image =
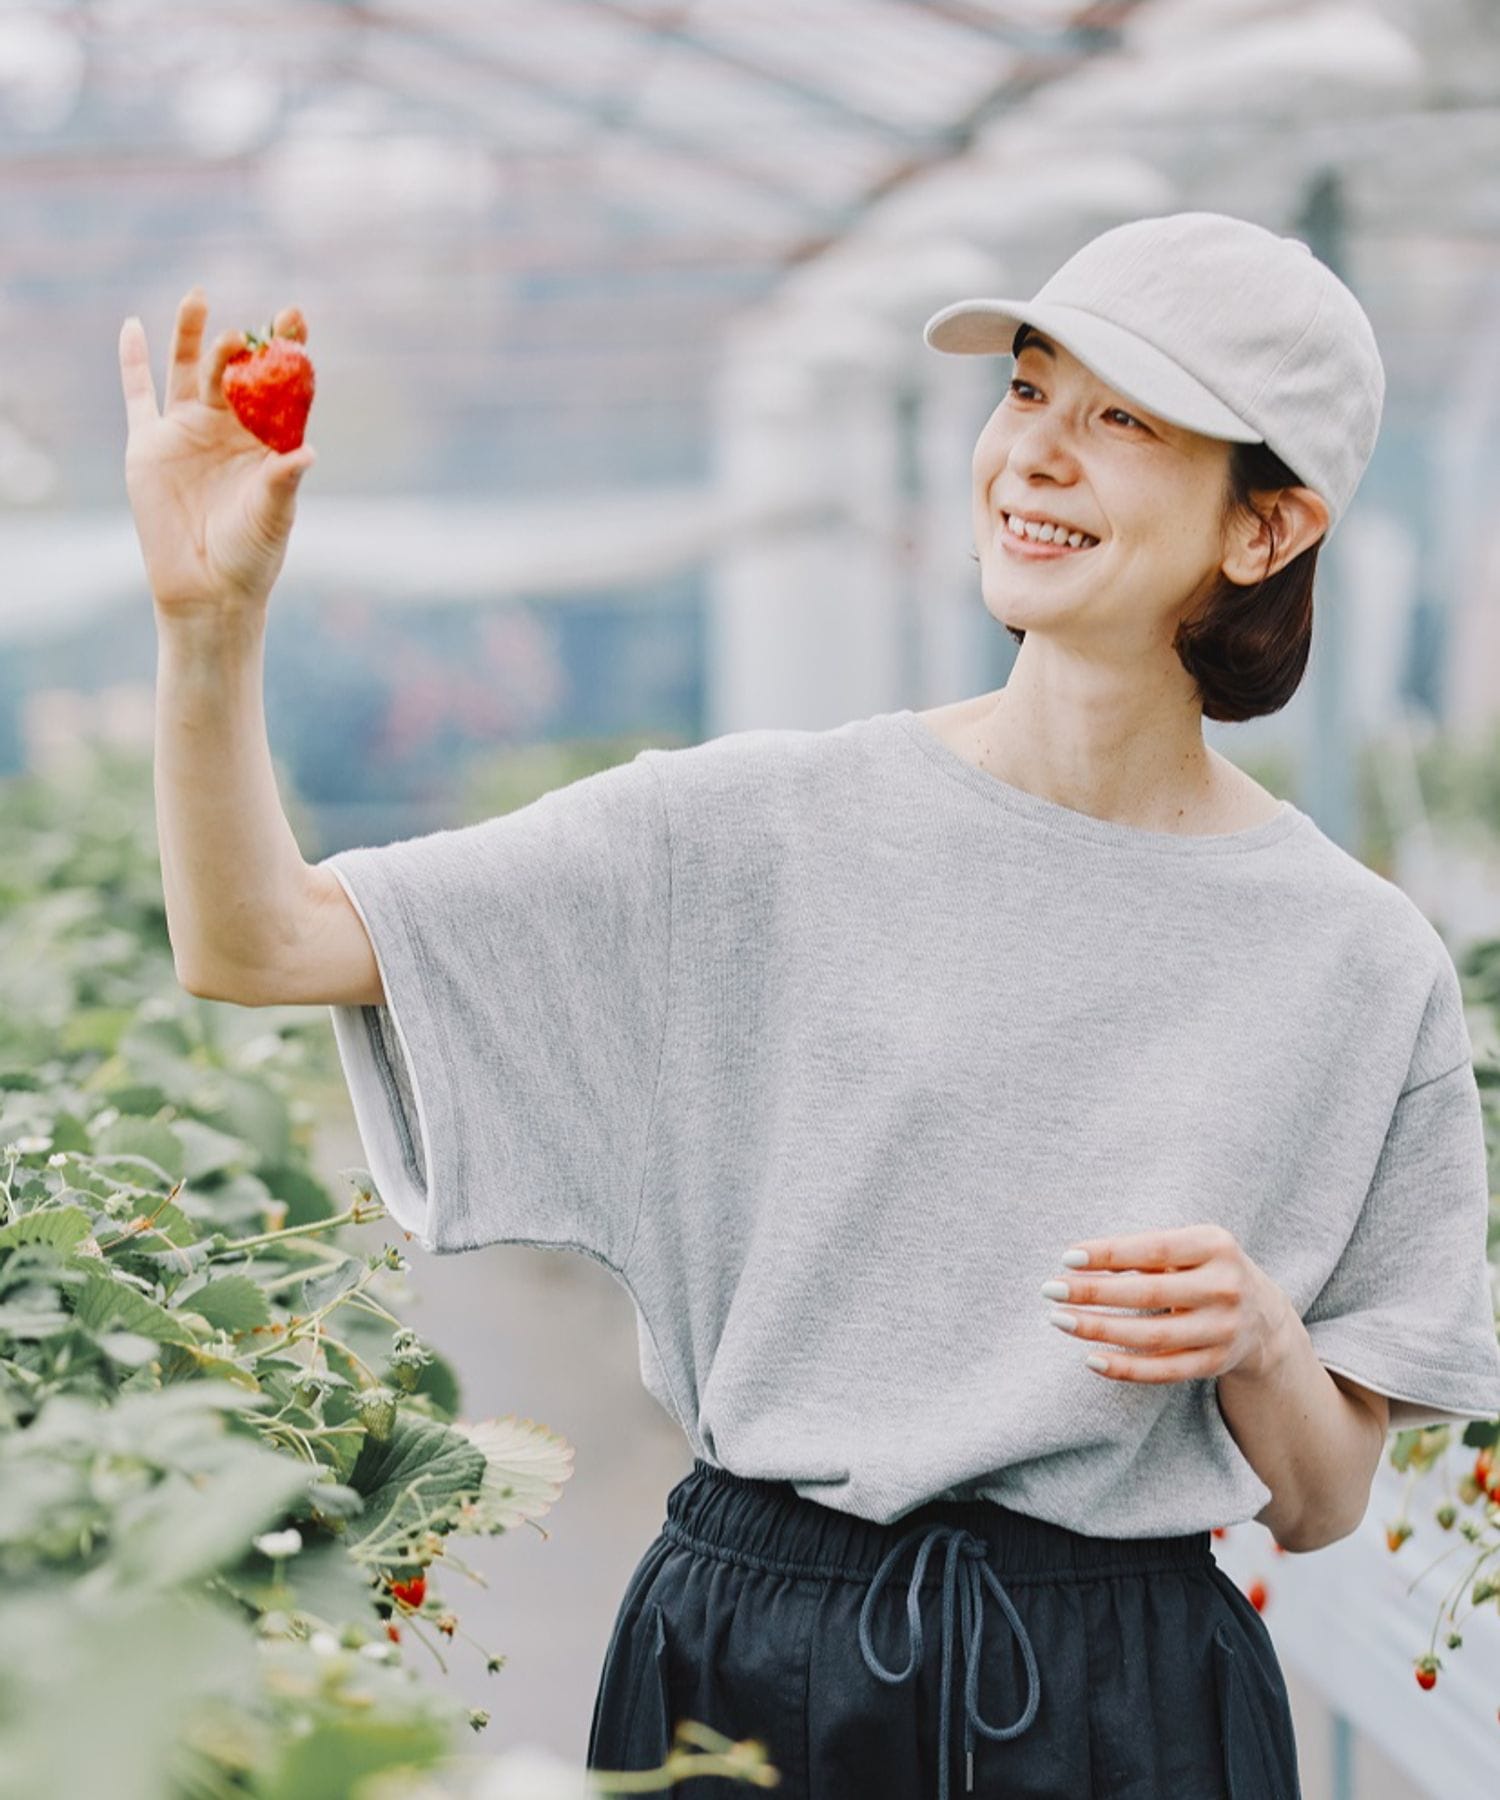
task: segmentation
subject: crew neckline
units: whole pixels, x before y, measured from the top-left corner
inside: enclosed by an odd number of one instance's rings
[[[1291,833],[1307,817],[1290,800],[1282,799],[1278,813],[1261,823],[1232,832],[1212,834],[1178,834],[1155,831],[1098,818],[1031,793],[975,766],[957,753],[920,720],[911,708],[875,716],[896,725],[904,738],[917,746],[940,770],[1014,816],[1096,845],[1196,856],[1232,854],[1276,844]]]

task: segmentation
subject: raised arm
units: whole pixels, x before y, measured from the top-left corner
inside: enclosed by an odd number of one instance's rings
[[[154,602],[158,636],[154,786],[167,921],[178,978],[191,993],[253,1006],[280,1003],[381,1003],[384,997],[375,958],[362,923],[332,873],[306,864],[285,814],[274,778],[263,707],[264,632],[271,589],[284,561],[300,480],[315,459],[311,446],[276,454],[247,431],[225,402],[222,379],[227,360],[244,341],[238,332],[221,333],[207,364],[200,359],[207,300],[195,287],[178,307],[164,409],[158,411],[143,327],[132,317],[121,327],[119,353],[129,432],[125,462],[126,484]],[[305,341],[307,326],[294,308],[277,318],[276,333]]]

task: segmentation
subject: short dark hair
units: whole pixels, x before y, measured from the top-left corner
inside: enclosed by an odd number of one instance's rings
[[[1318,553],[1327,532],[1279,570],[1251,585],[1238,584],[1223,576],[1193,614],[1180,623],[1172,644],[1199,689],[1204,717],[1223,722],[1240,722],[1279,711],[1292,698],[1306,671],[1312,640],[1314,582]],[[1255,511],[1250,494],[1306,484],[1266,443],[1232,442],[1220,522],[1226,526],[1237,511]],[[1023,323],[1013,339],[1012,355],[1022,346],[1032,329]],[[1266,566],[1275,559],[1277,547],[1274,521],[1266,520],[1271,537]],[[1025,630],[1006,625],[1017,644],[1024,642]]]

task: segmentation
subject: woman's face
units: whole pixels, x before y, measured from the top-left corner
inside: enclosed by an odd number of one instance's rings
[[[1126,656],[1172,640],[1179,619],[1216,585],[1226,547],[1221,540],[1221,510],[1231,445],[1160,419],[1106,385],[1064,347],[1034,333],[1018,352],[1009,390],[981,430],[972,459],[974,526],[985,606],[1002,623]],[[1042,557],[1015,551],[1006,520],[1012,509],[1078,528],[1099,539],[1093,547]]]

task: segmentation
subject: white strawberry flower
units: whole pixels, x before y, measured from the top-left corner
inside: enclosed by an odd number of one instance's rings
[[[279,1532],[272,1532],[259,1535],[252,1540],[254,1547],[269,1558],[276,1559],[288,1557],[300,1551],[303,1541],[300,1531],[292,1527]]]

